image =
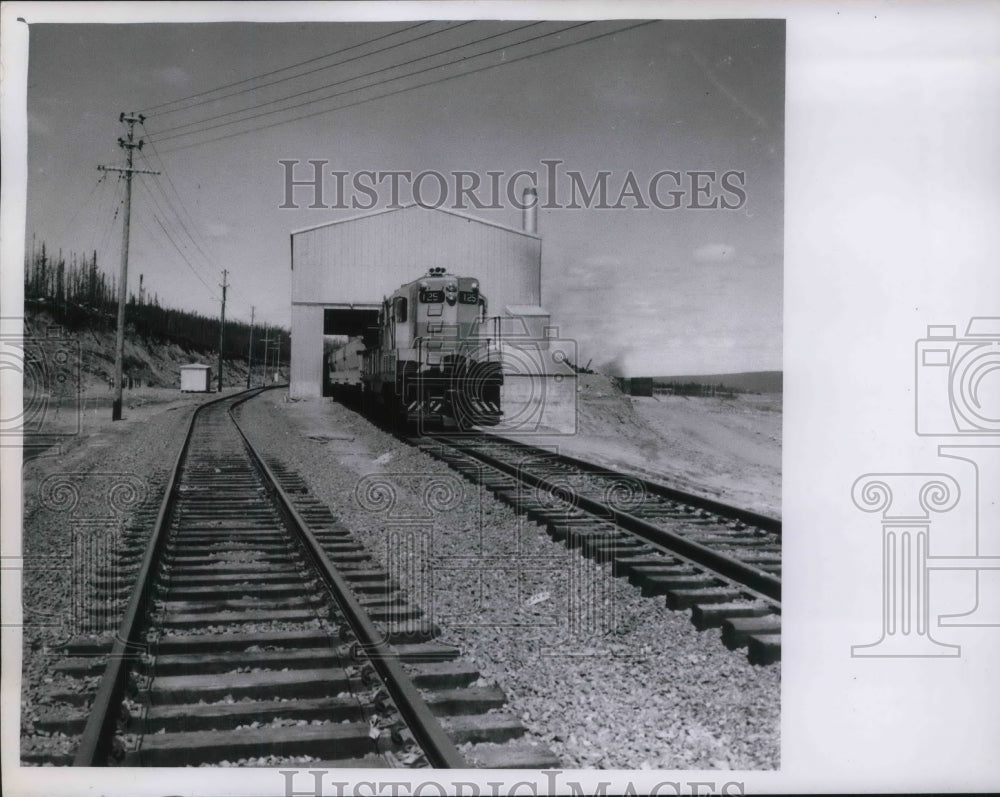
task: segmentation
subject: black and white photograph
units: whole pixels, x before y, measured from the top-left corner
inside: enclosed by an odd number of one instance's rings
[[[277,794],[673,794],[957,788],[926,755],[960,707],[944,696],[984,683],[1000,634],[996,499],[1000,318],[991,216],[1000,161],[988,142],[997,129],[996,19],[987,2],[903,11],[881,2],[791,10],[786,4],[324,3],[85,4],[26,3],[5,5],[4,34],[24,59],[4,80],[3,357],[4,767],[11,794]],[[996,720],[969,706],[969,739],[953,740],[973,791],[995,782],[984,754],[1000,736]],[[893,694],[927,701],[942,727],[922,727]],[[930,20],[940,33],[934,52],[915,46]]]

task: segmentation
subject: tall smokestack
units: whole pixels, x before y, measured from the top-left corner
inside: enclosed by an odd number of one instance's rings
[[[522,203],[523,207],[523,229],[526,233],[537,234],[537,190],[534,188],[528,188],[524,190]]]

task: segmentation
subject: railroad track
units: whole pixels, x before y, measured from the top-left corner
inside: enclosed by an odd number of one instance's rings
[[[467,478],[484,486],[519,512],[544,525],[553,538],[611,566],[616,575],[627,578],[648,596],[665,595],[668,609],[691,609],[692,620],[698,629],[721,628],[723,644],[733,649],[746,647],[749,661],[764,665],[780,660],[781,568],[781,521],[676,490],[637,476],[617,472],[574,458],[486,432],[415,437],[408,441],[450,465]]]
[[[312,499],[300,478],[256,453],[238,426],[231,410],[258,390],[204,404],[196,413],[170,479],[112,649],[85,639],[68,645],[63,675],[93,671],[83,656],[106,654],[108,662],[89,708],[67,712],[63,730],[81,733],[73,765],[168,766],[307,762],[326,767],[558,767],[558,761],[548,749],[530,742],[520,721],[504,712],[505,696],[450,646],[435,641],[437,630],[321,502]]]

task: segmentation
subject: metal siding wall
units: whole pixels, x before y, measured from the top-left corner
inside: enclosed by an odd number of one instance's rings
[[[289,393],[292,398],[318,397],[322,395],[323,318],[323,307],[297,305],[293,304],[291,316],[292,329],[291,348],[291,367]]]
[[[506,304],[537,304],[539,300],[540,240],[447,213],[412,207],[353,220],[296,234],[293,238],[292,302],[321,302],[331,304],[378,302],[385,295],[422,274],[431,266],[444,266],[457,273],[479,276],[493,308],[500,310]]]

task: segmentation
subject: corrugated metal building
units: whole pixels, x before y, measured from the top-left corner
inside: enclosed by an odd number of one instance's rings
[[[478,277],[489,302],[489,314],[502,314],[506,306],[541,305],[541,238],[533,232],[508,227],[449,210],[410,205],[296,231],[291,234],[292,283],[291,302],[292,337],[290,395],[296,398],[322,395],[323,334],[360,334],[373,320],[383,297],[437,265],[455,273]]]

